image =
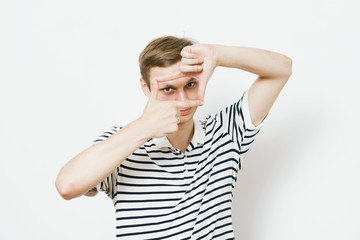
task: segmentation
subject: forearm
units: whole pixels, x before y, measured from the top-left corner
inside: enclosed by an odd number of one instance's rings
[[[279,53],[269,51],[255,48],[226,46],[220,45],[216,45],[216,62],[217,66],[236,68],[244,70],[255,74],[262,78],[267,79],[265,78],[283,77],[287,79],[291,74],[291,59],[286,56]]]
[[[90,147],[79,154],[67,163],[59,172],[56,182],[56,186],[60,194],[66,199],[71,199],[82,195],[102,181],[104,179],[120,165],[123,160],[124,160],[150,138],[146,135],[146,131],[139,119],[126,126],[107,139]]]

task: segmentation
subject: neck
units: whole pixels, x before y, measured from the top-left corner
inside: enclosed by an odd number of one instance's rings
[[[176,148],[182,150],[180,151],[185,152],[187,147],[189,144],[193,136],[194,132],[194,123],[193,118],[192,120],[184,123],[179,124],[179,128],[178,131],[172,134],[167,136],[168,139],[172,146]]]

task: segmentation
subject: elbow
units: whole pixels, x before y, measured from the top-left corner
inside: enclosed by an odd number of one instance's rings
[[[61,196],[63,199],[68,200],[75,198],[74,189],[73,185],[70,181],[66,180],[60,175],[59,175],[56,180],[56,181],[55,185],[58,192]]]
[[[289,79],[292,74],[292,63],[293,63],[292,59],[286,56],[284,56],[283,65],[283,75],[286,79],[287,80]]]

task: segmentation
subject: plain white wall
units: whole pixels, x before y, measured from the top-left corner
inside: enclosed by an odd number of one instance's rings
[[[284,53],[293,59],[293,75],[279,97],[249,153],[238,178],[233,207],[234,227],[237,239],[255,240],[264,239],[270,240],[307,239],[347,240],[360,239],[359,220],[360,212],[359,141],[359,91],[360,19],[359,15],[360,5],[356,0],[314,0],[292,1],[286,0],[230,1],[190,0],[178,1],[50,1],[2,0],[0,4],[0,181],[1,185],[0,212],[0,239],[55,239],[115,239],[115,221],[112,203],[103,193],[94,198],[83,197],[70,201],[62,200],[54,188],[55,178],[62,165],[90,144],[103,131],[116,124],[123,125],[138,117],[142,112],[146,99],[139,88],[138,54],[152,38],[164,35],[174,35],[194,38],[201,42],[257,47]],[[257,76],[234,69],[217,69],[208,86],[204,107],[198,110],[198,118],[214,112],[236,100]]]

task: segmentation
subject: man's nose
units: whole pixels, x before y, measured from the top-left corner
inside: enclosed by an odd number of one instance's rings
[[[184,101],[188,99],[187,96],[186,92],[182,89],[181,89],[177,91],[176,98],[177,101]]]

